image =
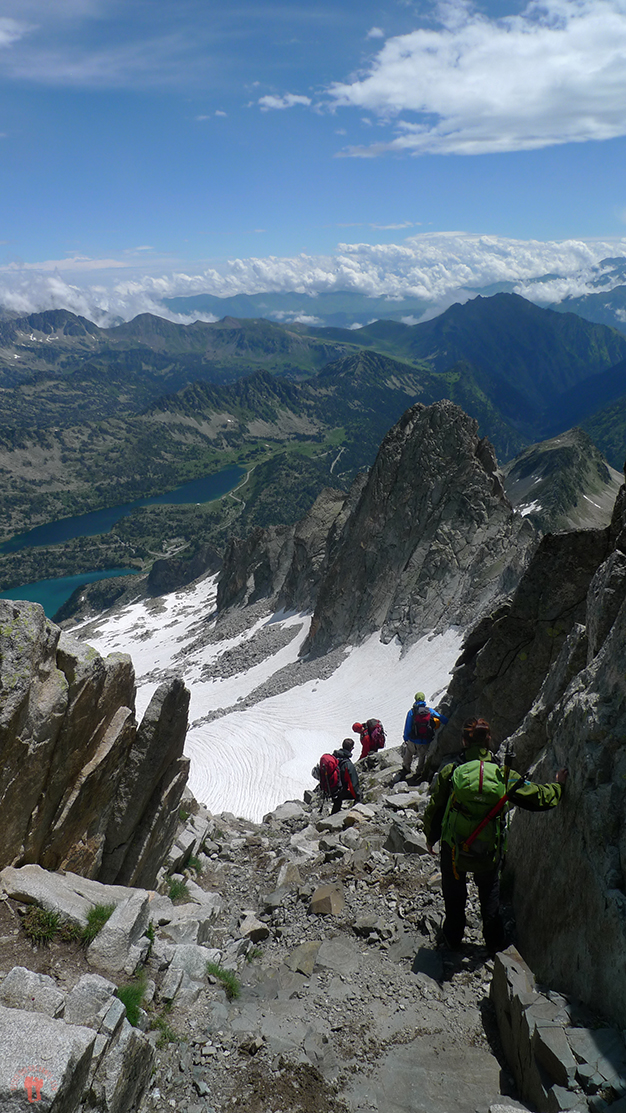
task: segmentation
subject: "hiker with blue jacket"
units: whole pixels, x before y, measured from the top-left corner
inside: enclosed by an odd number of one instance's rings
[[[402,768],[402,774],[406,777],[410,776],[413,759],[417,757],[416,777],[421,780],[421,775],[426,759],[429,747],[434,738],[437,729],[448,722],[447,717],[440,712],[426,705],[424,692],[416,692],[414,702],[406,717],[401,750]]]
[[[443,944],[454,951],[460,947],[466,925],[467,875],[472,872],[478,890],[485,944],[491,956],[504,946],[504,929],[499,899],[500,872],[504,856],[506,813],[515,805],[530,811],[543,811],[556,806],[561,800],[568,773],[566,769],[559,769],[552,784],[536,784],[505,766],[501,769],[492,752],[489,722],[473,718],[465,721],[462,734],[463,754],[440,771],[423,818],[423,826],[429,852],[435,856],[434,844],[440,841],[440,862],[445,913],[442,935]]]

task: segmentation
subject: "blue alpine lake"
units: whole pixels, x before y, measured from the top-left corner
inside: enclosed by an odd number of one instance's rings
[[[246,470],[238,466],[232,466],[217,473],[188,482],[165,494],[48,523],[16,536],[0,546],[0,553],[18,552],[30,547],[56,544],[79,537],[86,537],[108,532],[115,523],[139,507],[153,505],[181,505],[207,502],[225,495],[236,487]],[[41,604],[47,617],[51,619],[76,588],[98,580],[136,573],[135,568],[91,572],[39,581],[9,589],[0,594],[0,598],[36,602]]]
[[[86,537],[108,532],[115,523],[139,507],[164,504],[179,505],[207,502],[222,496],[234,488],[244,474],[244,469],[238,466],[232,466],[217,473],[188,482],[165,494],[72,517],[63,518],[34,528],[3,543],[0,547],[0,553],[12,553],[30,547],[56,544],[79,537]]]
[[[10,589],[0,594],[0,598],[11,600],[24,600],[41,604],[47,617],[52,618],[63,604],[68,600],[76,588],[100,580],[138,573],[136,569],[124,569],[89,572],[66,577],[44,580]]]

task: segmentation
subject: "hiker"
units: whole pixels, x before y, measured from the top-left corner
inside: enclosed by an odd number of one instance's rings
[[[339,789],[333,797],[333,806],[331,810],[331,815],[340,812],[344,799],[357,804],[361,799],[358,774],[351,759],[354,746],[354,739],[347,738],[342,741],[342,747],[334,751],[332,756],[336,758],[339,766],[341,784]]]
[[[565,768],[557,771],[554,784],[534,784],[506,766],[501,769],[492,753],[490,725],[483,719],[466,719],[462,734],[463,754],[440,771],[423,819],[424,831],[429,852],[434,855],[433,845],[440,840],[440,862],[445,910],[442,938],[444,945],[454,950],[460,947],[466,925],[467,873],[473,873],[479,896],[485,944],[491,957],[504,946],[504,931],[499,898],[500,872],[505,850],[505,822],[507,810],[516,805],[530,811],[542,811],[556,806],[561,799],[568,772]]]
[[[401,751],[402,767],[402,775],[406,777],[410,776],[413,759],[417,757],[416,777],[420,778],[426,759],[429,747],[439,726],[448,722],[447,717],[440,712],[426,705],[424,692],[416,692],[414,702],[406,717]]]
[[[386,736],[381,721],[375,718],[370,718],[363,724],[356,722],[352,725],[352,731],[358,734],[360,738],[362,749],[358,760],[361,760],[368,756],[370,752],[375,752],[385,747]]]

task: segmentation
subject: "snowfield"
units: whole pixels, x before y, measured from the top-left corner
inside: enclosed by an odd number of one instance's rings
[[[226,811],[256,822],[286,799],[301,799],[304,790],[315,785],[310,772],[322,753],[336,748],[347,735],[356,739],[351,724],[375,716],[383,721],[389,745],[400,745],[406,713],[419,689],[433,706],[445,690],[460,647],[462,630],[450,630],[442,635],[424,637],[402,656],[398,642],[383,645],[374,634],[363,645],[349,649],[339,667],[327,679],[312,679],[239,710],[235,706],[262,684],[270,686],[277,671],[298,660],[298,653],[308,630],[310,615],[281,612],[258,620],[245,632],[213,644],[201,644],[215,622],[216,577],[210,577],[189,588],[155,600],[142,600],[89,625],[86,640],[103,655],[117,651],[131,654],[137,677],[137,717],[142,715],[163,676],[178,673],[192,692],[185,752],[191,762],[189,789],[214,815]],[[235,675],[215,678],[210,675],[226,651],[239,650],[243,663],[250,638],[268,628],[295,632],[290,643],[246,670],[244,663]]]

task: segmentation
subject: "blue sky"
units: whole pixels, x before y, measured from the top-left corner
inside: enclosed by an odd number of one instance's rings
[[[603,255],[626,254],[626,0],[547,0],[528,4],[499,0],[479,7],[466,0],[429,4],[403,0],[216,4],[206,0],[0,0],[0,188],[2,192],[0,302],[19,309],[61,304],[84,310],[98,302],[125,315],[164,294],[291,288],[352,288],[393,294],[426,285],[435,297],[455,284],[557,271],[580,285]]]

